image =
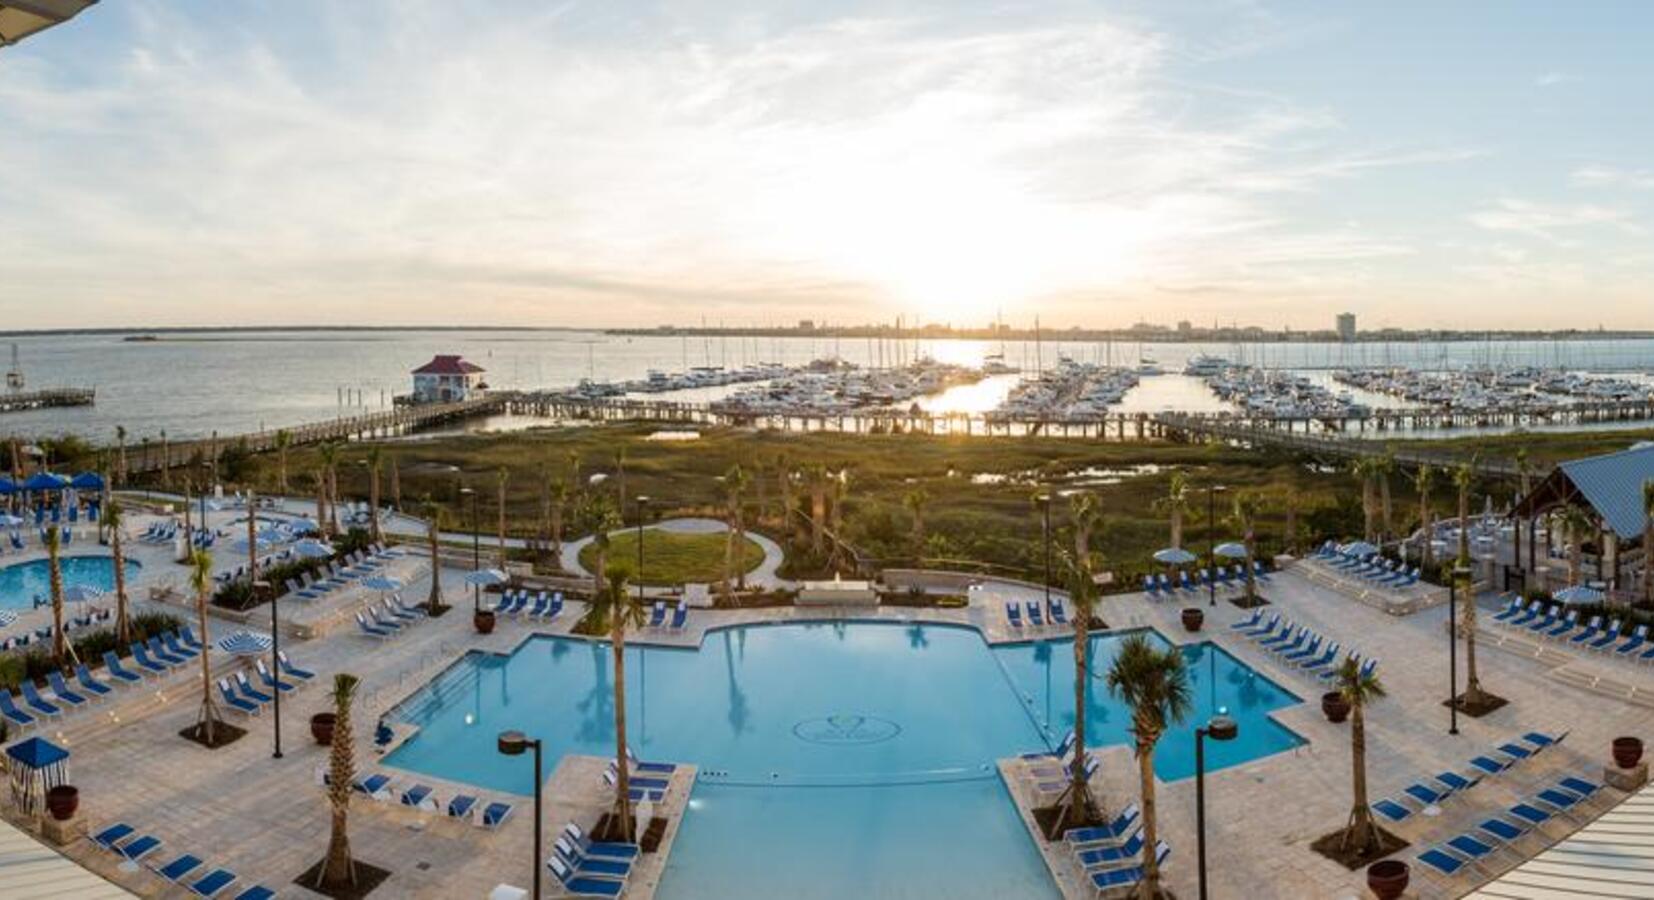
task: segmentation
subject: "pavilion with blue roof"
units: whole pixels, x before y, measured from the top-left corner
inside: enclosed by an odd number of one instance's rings
[[[1643,500],[1644,484],[1654,480],[1654,443],[1644,443],[1623,451],[1561,463],[1526,496],[1519,499],[1512,512],[1514,518],[1532,520],[1541,519],[1562,507],[1575,506],[1587,512],[1597,524],[1597,541],[1586,549],[1595,560],[1598,576],[1612,588],[1634,586],[1633,576],[1645,563],[1649,549],[1640,545],[1650,517]]]

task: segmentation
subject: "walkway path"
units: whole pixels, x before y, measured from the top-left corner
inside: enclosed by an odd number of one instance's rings
[[[747,583],[769,590],[790,589],[796,586],[794,582],[780,577],[777,572],[784,559],[782,548],[768,537],[749,531],[746,536],[764,551],[764,560],[746,576]],[[660,522],[648,528],[670,533],[687,534],[728,533],[727,525],[720,520],[701,518],[679,518]],[[591,578],[591,573],[581,564],[579,558],[581,550],[592,542],[593,537],[588,536],[579,540],[564,543],[559,563],[565,571]],[[622,528],[611,532],[611,537],[619,536],[636,528]]]

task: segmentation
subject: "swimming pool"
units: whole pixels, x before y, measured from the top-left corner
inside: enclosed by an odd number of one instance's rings
[[[35,598],[49,599],[50,591],[49,562],[45,559],[37,559],[0,568],[0,608],[25,610],[33,608]],[[81,584],[107,591],[114,589],[114,568],[112,556],[65,556],[60,559],[60,570],[64,586]],[[125,560],[126,576],[130,585],[141,565],[131,560]]]
[[[633,746],[643,758],[696,762],[703,769],[661,886],[663,900],[774,897],[775,884],[752,877],[756,859],[764,872],[787,872],[788,893],[803,897],[864,896],[1055,897],[1056,891],[994,768],[996,759],[1050,746],[1045,726],[1063,729],[1063,660],[1073,660],[1065,642],[990,649],[974,630],[956,627],[833,623],[741,627],[711,632],[699,650],[627,648],[628,727]],[[530,768],[495,752],[495,735],[518,726],[543,739],[551,765],[564,753],[611,754],[613,712],[608,647],[568,638],[527,639],[511,656],[470,653],[397,708],[395,718],[417,725],[421,732],[386,758],[387,765],[518,794],[533,792]],[[1263,679],[1250,689],[1228,679],[1246,668],[1233,659],[1201,653],[1200,660],[1219,674],[1219,700],[1258,690],[1283,705],[1296,699]],[[1087,732],[1117,743],[1124,716],[1098,686],[1096,722]],[[1269,703],[1232,706],[1244,733],[1263,734]],[[1237,748],[1242,755],[1274,752],[1278,745],[1262,741]],[[1102,660],[1120,636],[1098,635],[1093,643]]]

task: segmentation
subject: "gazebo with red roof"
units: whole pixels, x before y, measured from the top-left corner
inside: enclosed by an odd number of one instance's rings
[[[483,368],[467,361],[458,355],[437,355],[429,362],[413,370],[413,401],[420,403],[440,403],[464,401],[481,395],[488,387],[482,380]]]

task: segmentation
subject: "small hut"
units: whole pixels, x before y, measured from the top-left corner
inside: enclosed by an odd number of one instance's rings
[[[36,815],[44,810],[46,793],[52,788],[68,783],[69,773],[67,762],[71,752],[39,737],[33,737],[6,748],[13,802],[27,815]]]

